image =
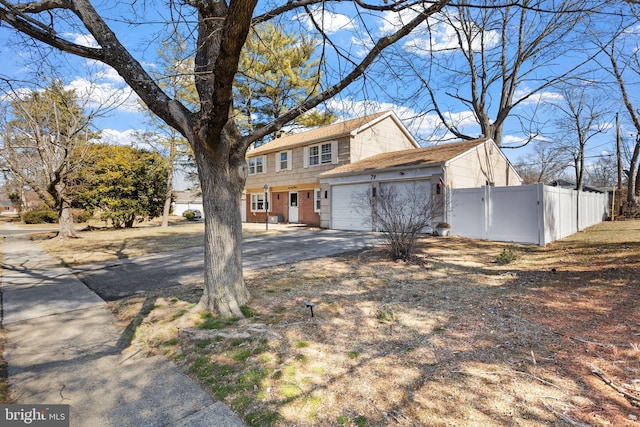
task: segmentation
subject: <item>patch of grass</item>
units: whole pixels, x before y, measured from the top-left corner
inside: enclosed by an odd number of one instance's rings
[[[264,408],[257,411],[251,412],[245,415],[244,419],[246,423],[249,427],[269,427],[274,425],[280,418],[279,413],[267,408]]]
[[[309,361],[308,357],[306,355],[302,354],[297,354],[294,358],[294,360],[302,364],[307,364]]]
[[[203,349],[210,345],[211,344],[211,340],[209,339],[204,339],[206,340],[201,340],[196,343],[196,347],[202,349]]]
[[[243,373],[238,379],[239,384],[249,390],[260,385],[264,379],[268,377],[270,373],[270,369],[266,368],[256,368]]]
[[[190,368],[190,372],[196,375],[201,378],[206,378],[213,374],[216,364],[212,362],[208,356],[202,356],[197,358]]]
[[[337,421],[340,426],[347,426],[349,423],[350,422],[349,417],[348,417],[344,415],[340,415],[337,417]]]
[[[322,403],[322,399],[316,396],[312,396],[307,399],[306,405],[308,409],[308,418],[312,421],[316,419],[318,414],[317,411],[318,409]]]
[[[311,345],[308,342],[304,341],[298,341],[295,346],[297,347],[295,348],[307,348]]]
[[[246,340],[242,338],[233,338],[229,343],[229,345],[233,347],[237,347],[241,345],[246,342]]]
[[[239,319],[234,317],[232,318],[223,318],[218,316],[214,316],[212,312],[205,312],[200,315],[202,322],[198,323],[197,326],[200,329],[215,330],[224,328],[232,325],[238,322]]]
[[[169,317],[168,321],[173,321],[180,317],[181,317],[188,312],[188,309],[184,308],[185,309],[181,309]]]
[[[351,350],[353,351],[349,351],[347,354],[350,359],[355,359],[361,355],[361,352],[356,350]]]
[[[174,346],[178,344],[178,340],[177,338],[173,338],[163,342],[162,345],[163,346]]]
[[[250,318],[259,317],[259,313],[258,313],[254,311],[249,307],[245,305],[243,306],[241,306],[240,309],[245,318]]]
[[[231,404],[232,409],[236,412],[242,413],[246,412],[247,409],[251,401],[250,397],[247,395],[241,395],[233,399],[233,400]]]
[[[278,389],[279,394],[287,401],[291,401],[299,396],[301,391],[299,386],[295,384],[291,383],[284,383],[279,386]]]
[[[284,376],[288,378],[294,378],[297,374],[297,370],[296,366],[292,365],[287,365],[289,366],[285,366],[282,371]]]
[[[357,427],[365,427],[367,423],[367,421],[366,417],[365,417],[361,415],[357,416],[355,420]]]
[[[251,349],[249,348],[242,348],[230,354],[230,356],[233,360],[238,362],[242,362],[246,361],[249,357],[251,357],[253,353]]]

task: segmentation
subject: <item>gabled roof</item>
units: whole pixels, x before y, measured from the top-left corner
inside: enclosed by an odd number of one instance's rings
[[[362,117],[341,122],[298,133],[284,136],[273,140],[259,147],[247,152],[247,156],[251,156],[288,149],[298,146],[330,140],[350,135],[355,135],[365,129],[390,116],[405,131],[404,127],[400,121],[394,113],[390,111],[383,111]],[[409,139],[417,145],[412,136],[407,132]]]
[[[196,191],[189,189],[185,190],[179,191],[174,191],[174,195],[175,199],[173,200],[177,203],[187,203],[202,202],[202,192],[199,190]]]
[[[380,170],[396,168],[403,168],[433,166],[442,164],[488,141],[488,138],[477,139],[461,142],[437,145],[416,149],[405,150],[378,154],[353,163],[344,165],[320,174],[320,177],[325,177],[341,175],[357,174],[373,170]]]

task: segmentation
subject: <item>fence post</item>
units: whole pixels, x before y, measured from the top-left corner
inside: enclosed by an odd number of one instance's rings
[[[538,246],[546,246],[546,228],[547,220],[546,216],[545,197],[545,187],[543,183],[537,183],[536,186],[537,209],[538,229]]]

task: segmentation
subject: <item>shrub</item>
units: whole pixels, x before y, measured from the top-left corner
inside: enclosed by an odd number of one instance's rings
[[[192,212],[186,212],[185,211],[184,216],[187,220],[194,220],[195,216],[196,215]]]
[[[50,223],[52,224],[57,222],[58,218],[57,213],[53,211],[47,210],[40,211],[32,211],[26,212],[22,214],[22,220],[27,224],[35,224]]]
[[[503,249],[502,253],[496,257],[496,262],[499,264],[503,265],[508,264],[516,260],[517,258],[517,252],[513,249],[510,247],[508,247]]]
[[[72,209],[72,215],[74,222],[79,223],[85,222],[89,220],[92,216],[92,214],[89,210],[83,209]]]

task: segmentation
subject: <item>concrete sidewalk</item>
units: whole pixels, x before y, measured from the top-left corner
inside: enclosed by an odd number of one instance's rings
[[[197,427],[202,426],[239,427],[245,425],[230,409],[220,402],[214,403],[202,389],[161,356],[146,358],[124,358],[117,345],[123,331],[116,326],[115,319],[103,300],[76,279],[69,270],[56,263],[37,245],[24,237],[15,236],[4,238],[2,249],[2,323],[7,333],[4,357],[9,367],[10,394],[16,403],[35,404],[70,404],[70,425],[79,427],[94,426],[144,427],[167,426]]]

